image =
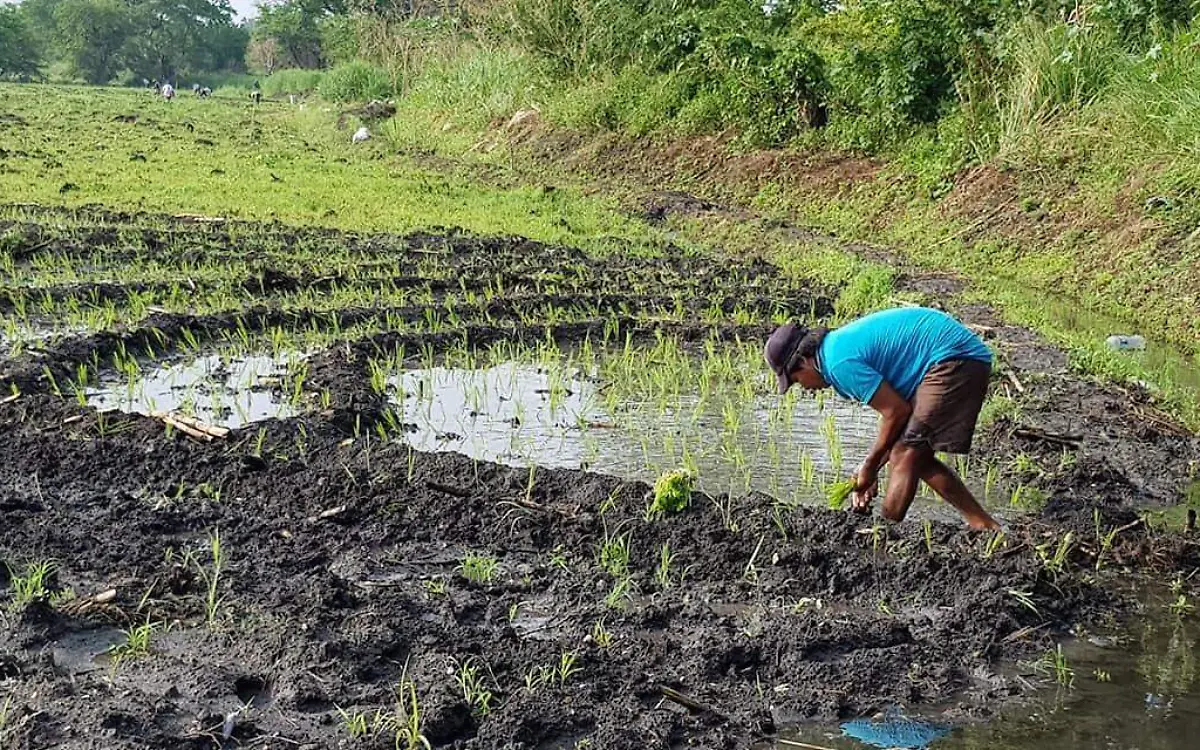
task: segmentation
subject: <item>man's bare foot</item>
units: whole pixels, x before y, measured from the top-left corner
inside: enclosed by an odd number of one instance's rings
[[[982,518],[967,519],[968,526],[973,530],[980,531],[1001,531],[1002,527],[993,518],[988,517]]]

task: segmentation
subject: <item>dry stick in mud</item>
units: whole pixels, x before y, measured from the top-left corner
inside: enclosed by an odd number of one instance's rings
[[[206,442],[215,438],[222,439],[228,436],[230,429],[209,425],[197,419],[180,414],[167,412],[156,411],[151,413],[151,416],[195,438]]]
[[[1083,440],[1083,436],[1054,433],[1047,432],[1039,429],[1018,427],[1013,430],[1012,435],[1019,437],[1046,442],[1069,448],[1078,449]]]
[[[193,428],[170,417],[160,417],[161,421],[168,426],[177,430],[193,438],[202,442],[209,442],[213,440],[213,436]]]
[[[660,684],[659,689],[665,698],[694,712],[707,713],[720,717],[724,720],[728,721],[728,717],[713,708],[671,688]]]
[[[867,514],[877,491],[879,472],[886,463],[891,467],[882,515],[893,522],[904,520],[921,480],[961,513],[970,527],[981,530],[1001,528],[955,473],[935,456],[937,452],[964,454],[969,451],[979,414],[986,396],[991,370],[992,353],[975,333],[943,311],[917,307],[905,307],[873,313],[834,330],[785,323],[773,332],[766,345],[764,357],[776,376],[779,393],[783,394],[796,382],[809,391],[831,387],[841,396],[867,404],[883,415],[877,437],[856,473],[852,509]]]

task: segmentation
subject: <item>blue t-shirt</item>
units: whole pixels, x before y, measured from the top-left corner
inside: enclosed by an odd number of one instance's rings
[[[876,312],[830,332],[823,341],[818,354],[818,368],[825,379],[841,396],[869,404],[882,382],[886,382],[906,400],[911,399],[921,381],[932,366],[949,360],[962,359],[992,362],[991,352],[978,336],[946,313],[928,308],[911,307]]]

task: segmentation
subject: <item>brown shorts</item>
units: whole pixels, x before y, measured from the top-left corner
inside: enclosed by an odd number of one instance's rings
[[[901,438],[902,444],[916,446],[928,445],[933,451],[960,454],[969,453],[978,416],[986,397],[990,377],[991,367],[989,363],[975,360],[949,360],[930,367],[911,399],[912,413]]]

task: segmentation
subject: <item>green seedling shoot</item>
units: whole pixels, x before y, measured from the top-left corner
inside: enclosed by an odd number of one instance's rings
[[[845,507],[846,500],[854,489],[856,485],[856,480],[852,479],[830,483],[825,488],[825,494],[828,506],[831,510],[840,511]]]
[[[685,471],[673,471],[659,477],[654,486],[651,503],[647,509],[646,516],[647,520],[653,520],[671,514],[679,513],[689,505],[694,483],[693,477]]]

